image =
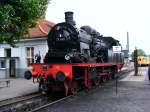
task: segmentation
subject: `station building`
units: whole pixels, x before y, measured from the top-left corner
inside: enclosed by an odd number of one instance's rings
[[[1,43],[0,46],[0,79],[7,78],[17,78],[24,77],[24,73],[29,67],[31,63],[35,62],[35,57],[36,55],[40,55],[41,57],[41,63],[42,63],[46,53],[48,51],[47,40],[47,35],[48,33],[54,25],[54,23],[43,19],[42,20],[38,20],[37,25],[35,28],[32,28],[28,29],[29,33],[30,36],[28,38],[20,40],[16,45],[14,48],[9,45],[5,43]]]

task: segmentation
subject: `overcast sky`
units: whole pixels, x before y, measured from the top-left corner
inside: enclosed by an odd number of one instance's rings
[[[74,20],[75,20],[78,27],[85,25],[88,25],[100,32],[102,35],[107,36],[111,36],[120,41],[124,49],[126,48],[127,32],[128,31],[129,32],[130,48],[130,52],[134,51],[135,45],[138,49],[142,49],[147,53],[145,54],[150,54],[150,24],[150,5],[149,0],[52,0],[48,7],[46,15],[46,19],[56,23],[63,22],[65,17],[64,16],[64,12],[67,11],[73,11],[74,13]]]

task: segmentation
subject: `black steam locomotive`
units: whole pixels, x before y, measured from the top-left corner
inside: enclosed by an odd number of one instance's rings
[[[32,67],[32,73],[28,71],[25,73],[25,77],[28,79],[32,77],[34,82],[34,78],[37,78],[37,82],[39,82],[39,90],[46,92],[51,91],[49,92],[61,91],[61,89],[66,96],[68,95],[68,93],[75,94],[82,88],[90,88],[94,85],[99,85],[103,82],[104,82],[108,79],[114,78],[116,73],[122,69],[123,65],[123,56],[122,52],[116,52],[118,53],[113,52],[113,46],[121,46],[118,40],[113,39],[115,38],[109,37],[105,37],[101,35],[100,34],[100,33],[88,26],[83,26],[80,28],[76,28],[76,25],[74,20],[73,19],[73,12],[67,12],[66,11],[65,16],[66,21],[62,23],[56,24],[49,33],[48,36],[47,43],[48,41],[48,48],[49,48],[44,60],[44,63],[33,64]]]
[[[48,35],[48,39],[47,40],[49,49],[47,54],[46,54],[44,62],[47,63],[90,63],[97,62],[95,63],[104,62],[110,62],[114,61],[118,62],[122,62],[123,58],[123,54],[122,53],[114,54],[112,51],[112,46],[121,46],[118,40],[113,39],[115,38],[109,37],[104,37],[98,32],[94,29],[93,29],[89,26],[82,26],[80,29],[76,28],[76,24],[74,20],[73,19],[73,12],[66,12],[65,15],[65,22],[55,25]]]

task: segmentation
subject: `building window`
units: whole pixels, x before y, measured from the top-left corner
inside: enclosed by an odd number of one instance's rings
[[[27,47],[26,50],[26,61],[28,67],[31,63],[34,63],[34,47]]]
[[[0,68],[6,68],[6,61],[4,60],[0,60]]]

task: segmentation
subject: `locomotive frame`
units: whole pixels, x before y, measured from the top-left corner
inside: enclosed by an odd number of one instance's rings
[[[81,87],[84,88],[90,88],[94,85],[99,86],[101,83],[106,81],[106,80],[114,78],[116,73],[122,69],[123,63],[77,63],[73,64],[51,64],[53,65],[45,64],[34,64],[33,67],[34,68],[32,73],[33,81],[35,84],[35,78],[37,78],[37,82],[39,83],[39,89],[41,89],[45,91],[45,92],[49,92],[49,90],[54,91],[60,91],[64,89],[64,93],[67,97],[68,93],[70,93],[75,95]],[[36,71],[34,71],[35,68]]]

